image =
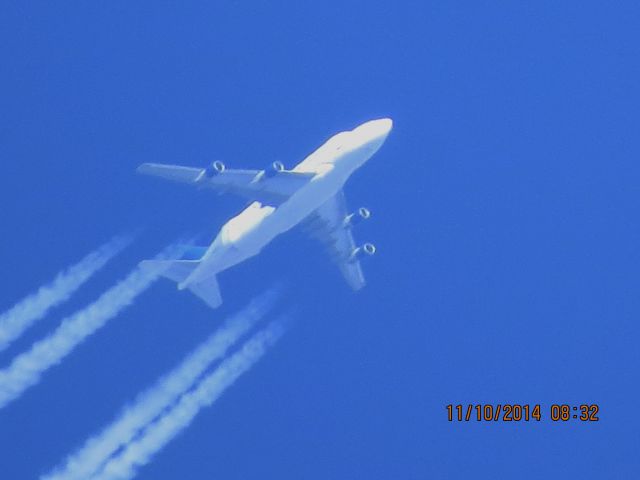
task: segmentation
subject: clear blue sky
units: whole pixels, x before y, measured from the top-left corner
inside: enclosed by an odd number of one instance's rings
[[[361,294],[353,295],[317,246],[295,231],[277,240],[262,255],[220,276],[225,305],[215,312],[164,280],[46,376],[43,382],[0,413],[0,478],[28,480],[49,469],[116,414],[124,403],[174,365],[225,317],[277,280],[288,282],[282,306],[298,308],[297,322],[273,351],[139,474],[141,479],[279,479],[636,478],[640,472],[638,405],[640,302],[638,295],[640,183],[638,130],[640,54],[638,2],[494,2],[462,1],[414,2],[231,2],[4,2],[0,8],[0,174],[2,290],[1,311],[117,232],[146,227],[141,238],[86,287],[0,357],[3,367],[18,353],[166,243],[184,232],[203,232],[206,242],[244,203],[135,176],[136,165],[147,161],[203,166],[216,158],[233,167],[259,168],[275,160],[294,165],[332,134],[378,116],[392,116],[396,125],[385,146],[346,186],[349,205],[370,207],[375,216],[356,233],[359,240],[376,242],[380,253],[364,266],[370,284]],[[599,403],[600,423],[448,423],[445,404],[466,403]]]

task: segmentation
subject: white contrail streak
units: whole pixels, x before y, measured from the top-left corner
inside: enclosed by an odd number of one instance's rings
[[[99,474],[89,478],[93,480],[125,480],[133,478],[137,472],[138,468],[150,462],[153,456],[157,453],[192,422],[201,409],[212,404],[235,382],[238,377],[247,371],[261,358],[268,348],[276,342],[284,330],[280,323],[273,323],[247,341],[239,351],[222,362],[219,367],[201,381],[191,392],[184,394],[176,404],[164,415],[144,429],[141,436],[127,445],[123,451],[108,462]]]
[[[19,396],[28,388],[38,383],[43,372],[58,363],[89,336],[94,333],[122,310],[133,302],[135,298],[148,288],[158,276],[158,271],[137,267],[125,278],[105,292],[93,303],[63,320],[61,324],[53,333],[36,343],[27,351],[17,356],[8,367],[0,371],[0,409],[4,407]]]
[[[225,324],[190,354],[185,359],[179,366],[163,377],[150,389],[139,396],[134,404],[125,409],[118,418],[100,433],[87,441],[80,449],[68,458],[64,467],[56,472],[40,477],[47,480],[83,480],[96,473],[105,462],[124,445],[132,441],[141,430],[160,415],[182,395],[189,390],[213,362],[223,357],[231,346],[265,315],[272,306],[276,297],[275,291],[270,291],[256,298],[248,306],[228,320]]]
[[[4,350],[26,330],[47,314],[49,310],[65,301],[109,261],[132,241],[132,237],[124,236],[115,238],[83,258],[80,262],[59,273],[51,283],[41,287],[34,293],[29,295],[0,316],[0,351]]]

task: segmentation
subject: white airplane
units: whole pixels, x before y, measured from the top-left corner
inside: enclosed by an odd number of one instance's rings
[[[350,286],[355,290],[362,288],[365,282],[359,260],[364,255],[373,255],[376,247],[368,242],[356,247],[352,234],[352,227],[360,221],[370,217],[370,211],[363,207],[352,213],[348,212],[342,188],[351,174],[360,167],[382,146],[392,127],[392,119],[384,118],[367,122],[352,130],[338,133],[291,170],[287,170],[280,161],[273,162],[266,170],[227,170],[222,162],[216,161],[206,169],[148,163],[139,166],[138,172],[200,187],[237,194],[252,201],[248,207],[225,224],[209,247],[187,247],[180,260],[149,260],[142,262],[143,266],[159,269],[162,275],[178,283],[179,290],[188,289],[214,309],[223,302],[215,275],[257,254],[276,237],[299,224],[305,225],[312,236],[323,242]]]

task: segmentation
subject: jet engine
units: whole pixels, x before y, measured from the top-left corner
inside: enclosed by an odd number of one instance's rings
[[[363,245],[354,249],[353,250],[350,257],[351,260],[354,261],[364,256],[370,256],[374,255],[376,251],[376,247],[371,243],[364,243]]]
[[[364,207],[360,207],[357,211],[346,216],[344,222],[344,226],[354,226],[365,220],[369,219],[371,216],[371,211]]]
[[[266,178],[271,178],[275,176],[279,173],[285,170],[285,167],[283,163],[279,161],[274,161],[269,167],[264,170],[264,174]]]
[[[225,170],[225,166],[223,162],[215,160],[211,165],[207,167],[205,171],[205,175],[209,178],[211,178],[224,172]]]

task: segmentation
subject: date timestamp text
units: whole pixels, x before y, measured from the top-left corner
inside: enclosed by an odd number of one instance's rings
[[[549,419],[554,422],[567,422],[571,421],[588,422],[597,422],[600,408],[597,404],[582,404],[578,405],[562,404],[553,404],[546,408],[538,404],[448,404],[446,406],[447,420],[451,422],[457,421],[462,422],[476,421],[481,422],[519,422],[540,421],[544,419]]]

